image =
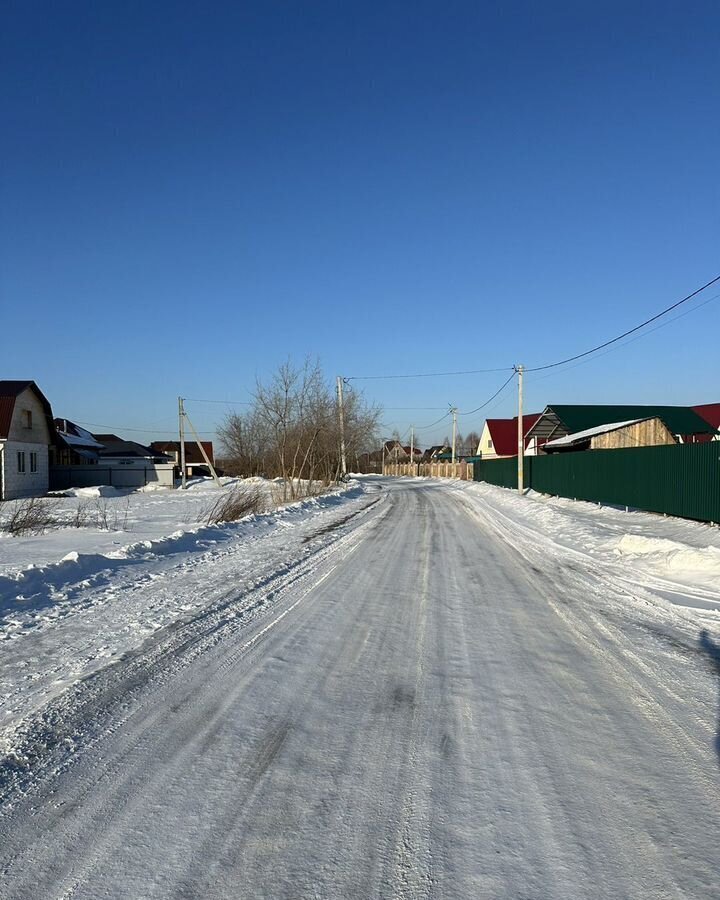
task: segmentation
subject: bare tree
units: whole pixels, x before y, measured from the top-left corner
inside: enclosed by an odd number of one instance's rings
[[[258,382],[252,408],[244,415],[230,414],[219,429],[227,470],[238,475],[262,474],[283,479],[283,499],[296,498],[304,482],[310,490],[315,480],[327,484],[338,479],[340,474],[340,440],[337,398],[327,383],[317,362],[308,359],[300,368],[288,362],[282,365],[267,383]],[[361,395],[349,389],[344,398],[345,443],[349,458],[371,449],[377,439],[380,410],[366,405]]]

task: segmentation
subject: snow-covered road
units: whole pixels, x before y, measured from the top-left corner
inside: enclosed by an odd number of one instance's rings
[[[677,613],[648,585],[633,587],[627,570],[519,523],[499,491],[437,482],[380,480],[370,490],[284,539],[285,565],[265,554],[265,570],[250,583],[240,551],[207,555],[192,588],[206,598],[149,635],[146,642],[27,710],[12,753],[0,768],[0,898],[451,898],[717,898],[720,824],[720,768],[716,743],[720,660],[698,629],[714,611]],[[181,570],[145,569],[142,590],[181,590]],[[58,654],[50,628],[39,633],[35,650]],[[71,615],[89,615],[100,607],[91,603]],[[131,582],[122,582],[134,610]]]

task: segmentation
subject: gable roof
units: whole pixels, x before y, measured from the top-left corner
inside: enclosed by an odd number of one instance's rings
[[[54,421],[60,441],[68,446],[74,448],[78,447],[96,449],[101,449],[104,445],[96,440],[90,432],[69,420],[60,418],[56,418]]]
[[[99,450],[99,454],[100,458],[146,458],[155,459],[161,457],[165,457],[169,460],[164,453],[152,449],[136,442],[124,440],[115,435],[109,434],[105,435],[95,434],[91,436],[97,441],[103,445],[103,449]]]
[[[694,406],[691,408],[714,428],[720,431],[720,403],[713,403]]]
[[[499,456],[515,456],[518,452],[518,416],[510,419],[487,419],[486,424],[490,433],[493,444],[492,451]],[[541,414],[523,414],[523,433],[525,437],[525,448],[528,443],[527,435],[529,431],[539,418]]]
[[[195,441],[185,441],[185,458],[186,464],[206,464],[201,452]],[[180,441],[153,441],[150,445],[151,449],[162,454],[171,453],[175,453],[180,451]],[[214,463],[213,446],[212,441],[200,441],[210,461]]]
[[[7,438],[9,433],[17,397],[24,391],[29,388],[33,389],[41,403],[45,413],[51,438],[55,436],[55,429],[53,421],[52,410],[49,402],[33,380],[0,380],[0,439]]]
[[[642,420],[657,417],[663,421],[674,435],[688,435],[713,433],[713,427],[690,407],[639,405],[577,405],[553,404],[546,407],[542,414],[530,430],[531,436],[548,437],[555,431],[572,434],[612,423]]]
[[[638,424],[649,419],[640,419],[621,422],[610,423],[567,435],[547,442],[543,445],[543,449],[570,447],[590,440],[594,437],[612,432],[634,424]]]

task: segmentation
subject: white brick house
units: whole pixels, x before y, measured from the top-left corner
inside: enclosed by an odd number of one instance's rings
[[[50,404],[33,381],[0,381],[0,500],[8,500],[31,496],[41,496],[49,490],[49,447],[53,440],[54,426]]]

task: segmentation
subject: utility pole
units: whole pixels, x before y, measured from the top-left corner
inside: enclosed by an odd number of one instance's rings
[[[385,473],[385,460],[386,446],[386,442],[387,441],[383,440],[382,451],[382,465],[381,474],[384,475]]]
[[[343,478],[347,473],[345,442],[344,416],[343,399],[343,376],[337,376],[337,384],[338,406],[339,417],[340,437],[341,465],[342,474]]]
[[[179,427],[180,457],[181,481],[181,487],[184,491],[187,487],[186,482],[185,450],[184,429],[184,403],[183,398],[178,397]]]
[[[452,463],[454,467],[456,460],[456,445],[457,423],[457,408],[451,406],[450,410],[453,416],[452,448]],[[454,469],[453,472],[454,475]]]
[[[410,462],[413,467],[410,474],[415,474],[414,465],[414,426],[411,426],[411,433],[410,456]]]
[[[187,413],[183,412],[183,414],[195,438],[198,447],[207,465],[218,488],[222,487],[216,471],[207,454],[198,434],[193,425]]]
[[[523,375],[524,367],[519,364],[516,368],[518,376],[518,478],[518,492],[522,495],[524,492],[524,439],[523,416]]]

